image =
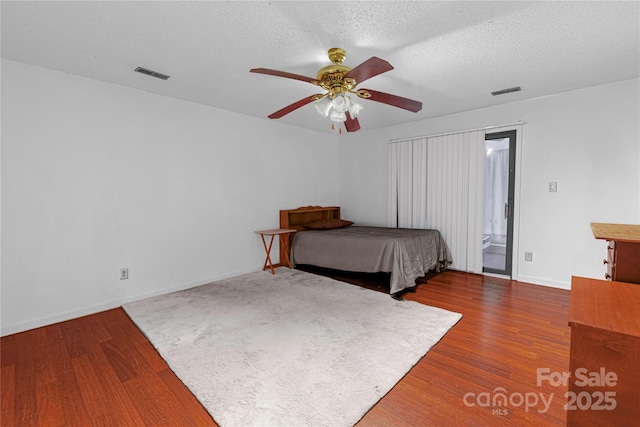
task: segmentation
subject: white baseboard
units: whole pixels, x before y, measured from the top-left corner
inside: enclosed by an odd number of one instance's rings
[[[62,312],[9,325],[2,325],[0,332],[1,336],[9,335],[57,323],[116,308],[128,303],[148,298],[194,287],[199,286],[227,278],[262,270],[261,266],[242,271],[238,271],[182,284],[150,292],[121,299],[111,301],[100,304],[69,311]]]
[[[74,310],[67,311],[6,326],[2,325],[0,332],[1,336],[8,335],[84,316],[119,307],[123,305],[131,302],[190,288],[202,285],[227,278],[262,270],[260,266],[249,269],[225,274],[182,284],[147,293]],[[561,282],[548,280],[530,276],[519,275],[515,280],[532,284],[545,286],[562,289],[570,290],[570,282]],[[496,276],[506,278],[505,276]]]
[[[570,282],[563,282],[544,279],[532,276],[520,275],[512,276],[511,280],[530,284],[543,286],[561,289],[570,290],[571,286]],[[511,278],[507,275],[499,274],[495,273],[483,272],[481,274],[485,276],[492,277],[500,278],[509,280]],[[467,273],[473,273],[472,271]],[[461,270],[455,270],[458,271],[463,271]]]
[[[516,279],[513,279],[520,282],[524,282],[532,284],[550,287],[568,290],[570,290],[571,286],[570,282],[562,282],[545,279],[542,279],[537,277],[521,275],[518,275]]]

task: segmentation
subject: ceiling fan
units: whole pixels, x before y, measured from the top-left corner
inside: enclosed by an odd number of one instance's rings
[[[324,89],[325,93],[310,95],[269,115],[270,119],[278,119],[307,104],[317,101],[315,105],[319,113],[335,122],[343,123],[348,133],[361,129],[357,118],[359,111],[364,107],[351,99],[350,94],[354,94],[361,98],[379,102],[418,113],[422,108],[421,102],[398,96],[368,89],[356,89],[356,86],[366,80],[393,69],[388,62],[374,56],[352,69],[341,64],[346,57],[346,52],[340,48],[331,48],[328,52],[329,58],[333,64],[320,69],[315,78],[308,77],[292,73],[262,68],[253,68],[250,72],[270,75],[298,80],[311,83]]]

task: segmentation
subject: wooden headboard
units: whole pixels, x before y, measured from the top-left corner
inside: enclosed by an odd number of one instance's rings
[[[299,232],[307,229],[302,225],[311,221],[326,219],[340,219],[340,207],[332,206],[333,207],[308,206],[290,210],[280,210],[280,229],[294,229]],[[290,234],[288,236],[288,244],[280,246],[280,259],[285,259],[283,251],[291,249],[291,241],[294,235]]]
[[[326,219],[340,219],[340,207],[332,206],[333,207],[310,206],[289,210],[280,210],[280,229],[294,229],[300,231],[305,231],[303,224],[312,221]]]

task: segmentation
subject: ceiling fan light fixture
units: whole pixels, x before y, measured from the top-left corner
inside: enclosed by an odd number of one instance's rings
[[[337,95],[339,96],[335,96],[331,102],[333,110],[342,113],[346,112],[349,108],[350,104],[350,98],[343,95]]]
[[[330,118],[332,121],[341,123],[345,121],[346,120],[346,116],[345,112],[341,112],[334,110],[333,110],[330,115]]]
[[[315,107],[318,112],[318,113],[324,117],[328,117],[330,111],[332,107],[332,103],[330,99],[326,96],[321,99],[315,103]]]
[[[346,114],[348,111],[351,118],[355,119],[364,107],[360,104],[352,100],[351,97],[344,95],[337,95],[332,98],[329,95],[324,97],[315,103],[315,107],[319,114],[335,122],[343,122],[347,119]]]
[[[357,117],[359,113],[364,107],[364,106],[356,102],[352,101],[349,110],[350,115],[353,119],[357,118]]]

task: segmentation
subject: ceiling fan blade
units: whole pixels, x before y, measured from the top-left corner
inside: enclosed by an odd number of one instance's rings
[[[395,68],[386,61],[374,56],[349,71],[343,78],[352,78],[356,81],[356,85],[368,79],[393,69]]]
[[[275,76],[288,78],[302,81],[314,84],[320,83],[314,78],[308,77],[302,75],[286,72],[275,70],[268,69],[264,68],[255,68],[250,70],[250,72],[255,73],[265,74]]]
[[[347,118],[344,122],[345,128],[347,132],[354,132],[360,129],[360,125],[358,119],[356,118],[351,118],[351,117],[348,111],[346,113]]]
[[[268,116],[271,119],[277,119],[282,117],[287,114],[288,114],[297,109],[312,102],[316,99],[317,95],[311,95],[313,96],[306,97],[298,101],[275,112]]]
[[[361,89],[358,94],[361,98],[375,101],[401,108],[414,112],[419,112],[422,108],[422,102],[417,101],[395,95],[390,94],[367,89]],[[369,93],[370,97],[362,96],[359,95],[363,92]]]

